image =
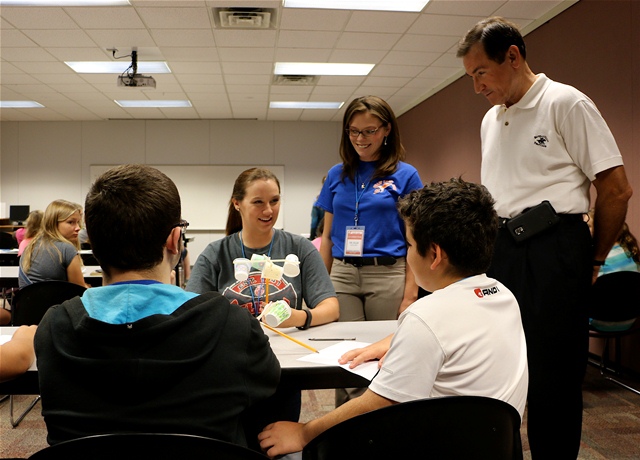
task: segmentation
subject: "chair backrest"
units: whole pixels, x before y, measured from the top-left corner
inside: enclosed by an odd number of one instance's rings
[[[0,249],[13,249],[18,248],[17,240],[15,238],[13,234],[6,232],[0,232]]]
[[[69,460],[141,460],[146,459],[217,460],[266,460],[267,457],[257,452],[241,446],[215,439],[205,437],[182,434],[142,433],[122,433],[120,434],[108,434],[85,437],[63,442],[45,448],[28,457],[33,460],[56,460],[60,459]]]
[[[601,321],[616,322],[630,320],[640,316],[640,272],[621,271],[611,273],[598,277],[591,290],[588,301],[588,311],[590,317]]]
[[[12,323],[14,326],[27,325],[37,325],[44,315],[47,309],[64,301],[80,295],[87,289],[77,284],[71,282],[51,280],[31,284],[20,289],[14,296],[12,300]]]
[[[523,455],[520,433],[521,418],[516,409],[508,403],[496,399],[472,396],[455,396],[450,397],[423,399],[397,404],[357,416],[332,427],[314,439],[303,449],[302,460],[326,460],[340,458],[384,459],[425,458],[453,460],[464,459],[521,460]]]

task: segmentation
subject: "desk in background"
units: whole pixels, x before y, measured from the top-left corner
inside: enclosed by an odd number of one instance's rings
[[[18,287],[18,266],[0,266],[0,287],[9,288]],[[84,266],[83,270],[85,282],[93,286],[102,286],[102,277],[101,268],[98,266]]]
[[[0,266],[18,266],[19,262],[18,249],[0,249]],[[93,254],[91,250],[80,250],[79,252],[82,258],[84,266],[92,266],[99,265]]]
[[[293,342],[266,329],[264,333],[268,335],[271,346],[279,361],[282,369],[281,378],[281,386],[303,390],[316,389],[326,389],[348,387],[366,387],[370,383],[367,379],[343,369],[337,365],[329,366],[301,361],[298,358],[308,355],[310,351]],[[337,343],[333,341],[307,341],[311,337],[355,337],[357,341],[373,343],[396,331],[397,321],[365,321],[361,322],[337,322],[313,327],[304,331],[293,328],[286,328],[282,331],[303,342],[311,345],[317,349],[322,349]],[[0,394],[39,394],[37,366],[35,362],[27,373],[15,379],[0,384]],[[12,335],[16,327],[0,327],[0,335]]]

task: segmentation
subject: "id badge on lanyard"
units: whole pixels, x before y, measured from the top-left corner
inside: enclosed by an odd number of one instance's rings
[[[365,226],[347,226],[346,231],[344,249],[344,257],[363,257]]]
[[[359,192],[357,185],[359,182],[358,174],[356,172],[356,178],[354,182],[355,188],[355,205],[354,226],[346,226],[345,242],[344,247],[344,257],[363,257],[364,251],[364,241],[365,227],[358,224],[359,203],[362,196],[368,187],[370,180],[362,184],[362,188]]]

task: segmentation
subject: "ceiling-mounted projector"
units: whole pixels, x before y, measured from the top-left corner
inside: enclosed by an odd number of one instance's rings
[[[118,76],[117,85],[121,87],[148,88],[156,88],[156,80],[152,77],[139,74],[133,75],[122,75]]]
[[[137,73],[137,50],[133,49],[131,55],[132,60],[131,64],[117,79],[117,86],[121,87],[140,88],[156,88],[156,82],[154,77],[142,75]],[[114,57],[117,50],[114,47],[112,50]]]

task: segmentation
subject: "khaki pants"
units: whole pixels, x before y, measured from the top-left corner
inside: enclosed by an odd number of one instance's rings
[[[405,258],[398,258],[394,265],[382,266],[383,265],[357,267],[334,258],[332,265],[331,279],[337,294],[340,306],[340,321],[360,321],[393,320],[397,319],[399,309],[404,293],[406,266]]]

